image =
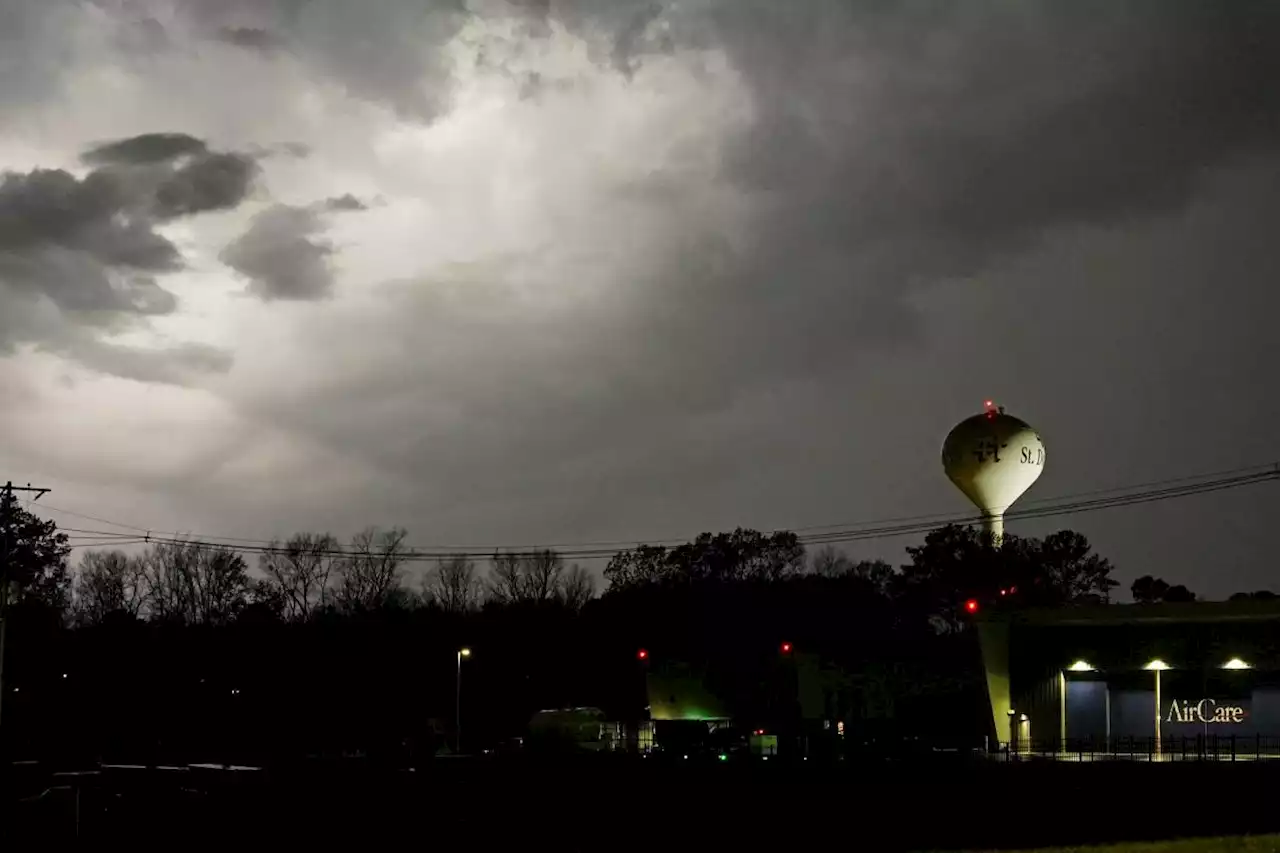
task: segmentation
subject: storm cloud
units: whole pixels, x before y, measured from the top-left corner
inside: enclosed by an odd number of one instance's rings
[[[355,4],[341,0],[188,0],[114,6],[70,32],[96,34],[114,26],[165,33],[144,61],[98,46],[72,88],[69,68],[28,91],[0,77],[0,97],[25,107],[59,97],[85,115],[83,126],[54,126],[85,154],[90,173],[20,170],[0,193],[20,215],[0,220],[0,276],[13,292],[38,293],[61,311],[151,317],[218,342],[212,351],[169,349],[175,372],[216,399],[235,436],[190,458],[220,462],[171,505],[189,509],[181,524],[268,538],[299,528],[353,530],[371,522],[408,525],[415,539],[488,544],[663,538],[741,524],[767,528],[967,510],[937,470],[937,445],[953,422],[993,395],[1043,430],[1053,460],[1037,493],[1052,496],[1256,463],[1280,452],[1254,425],[1280,417],[1271,396],[1257,392],[1280,351],[1263,318],[1273,316],[1276,251],[1262,224],[1280,214],[1270,194],[1280,156],[1280,11],[1274,3],[1171,0],[989,3],[726,0],[565,0]],[[1078,525],[1131,577],[1154,572],[1213,595],[1265,583],[1265,560],[1252,524],[1275,497],[1225,498],[1220,506],[1169,505],[1046,523]],[[203,139],[233,139],[237,151],[289,143],[307,156],[249,159],[205,149]],[[31,5],[20,20],[42,44],[66,43]],[[123,353],[81,351],[137,378],[148,376]],[[903,542],[862,545],[892,559]],[[343,497],[315,498],[322,479]],[[262,205],[243,203],[261,185]]]
[[[237,272],[251,280],[247,291],[265,301],[282,300],[315,300],[329,296],[333,286],[333,275],[328,258],[333,252],[333,247],[319,237],[324,227],[319,213],[313,209],[276,205],[256,215],[245,232],[226,247],[219,258]]]
[[[184,156],[203,155],[207,153],[207,146],[203,141],[183,133],[149,133],[92,147],[82,155],[82,160],[90,165],[123,164],[143,165],[168,162]]]
[[[123,321],[173,313],[177,307],[176,297],[157,282],[157,276],[178,272],[185,264],[176,245],[156,229],[166,222],[201,213],[235,207],[247,198],[257,167],[252,159],[236,153],[210,152],[204,142],[183,134],[147,134],[92,146],[81,158],[95,167],[81,177],[61,169],[36,169],[26,173],[7,172],[0,176],[0,291],[8,310],[19,316],[40,299],[48,299],[67,323],[108,328]],[[60,339],[84,341],[80,335],[50,334],[48,324],[8,324],[0,346],[27,339],[53,346]],[[118,359],[97,366],[111,373]],[[79,343],[71,350],[82,354],[92,351]],[[225,370],[225,358],[209,364]]]

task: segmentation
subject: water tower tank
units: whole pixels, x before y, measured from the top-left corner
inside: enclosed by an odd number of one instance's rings
[[[947,476],[981,511],[985,527],[997,542],[1003,537],[1003,513],[1040,477],[1045,461],[1045,449],[1040,437],[1030,425],[988,402],[984,412],[965,419],[954,427],[944,441],[942,459]]]

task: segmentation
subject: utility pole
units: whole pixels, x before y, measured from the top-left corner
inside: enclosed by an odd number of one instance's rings
[[[31,493],[33,502],[51,490],[50,489],[33,487],[28,482],[27,486],[14,486],[11,481],[0,487],[0,722],[2,722],[5,691],[3,678],[8,617],[9,594],[11,585],[10,568],[10,551],[13,545],[10,540],[13,520],[10,516],[10,509],[13,504],[15,492]],[[0,728],[0,754],[3,754],[3,745],[2,728]]]

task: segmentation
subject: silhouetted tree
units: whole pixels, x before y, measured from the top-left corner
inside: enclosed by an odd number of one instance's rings
[[[596,589],[595,578],[588,570],[574,563],[564,574],[560,582],[559,596],[564,605],[572,611],[580,611],[594,598]]]
[[[253,588],[244,559],[237,553],[227,548],[195,543],[158,543],[141,556],[148,589],[147,606],[151,615],[162,621],[175,621],[190,624],[222,624],[233,620],[250,602]]]
[[[1171,603],[1196,601],[1196,596],[1184,585],[1171,585],[1161,578],[1156,578],[1150,575],[1145,575],[1135,580],[1131,586],[1130,591],[1135,602],[1145,604],[1166,602]]]
[[[505,605],[524,599],[524,583],[523,564],[521,555],[514,553],[496,553],[491,560],[485,582],[486,595],[489,601]]]
[[[667,548],[663,546],[640,545],[633,549],[620,551],[611,558],[604,572],[604,576],[608,584],[607,593],[614,593],[647,585],[657,584],[674,580],[677,572],[677,567],[671,559]]]
[[[423,595],[426,601],[434,604],[445,612],[459,614],[475,610],[480,603],[482,586],[477,576],[475,563],[463,555],[442,560],[428,571],[423,582]]]
[[[838,577],[847,573],[853,566],[852,561],[842,552],[831,546],[826,546],[810,555],[810,570],[817,575],[825,577]]]
[[[1133,600],[1137,603],[1143,604],[1163,601],[1164,595],[1170,586],[1164,580],[1156,578],[1150,575],[1145,575],[1136,579],[1131,585],[1130,590]]]
[[[885,560],[864,560],[856,563],[851,560],[841,551],[831,546],[826,546],[811,555],[809,565],[811,572],[818,576],[828,578],[855,577],[865,582],[882,594],[888,594],[895,575],[893,567]]]
[[[962,623],[961,603],[970,598],[991,596],[992,592],[1012,585],[1011,579],[1016,571],[1011,564],[1015,548],[1014,537],[1004,537],[1004,548],[994,547],[989,537],[970,527],[949,525],[929,532],[923,545],[906,548],[911,562],[902,566],[895,583],[895,595],[903,605],[924,615],[943,628],[958,629]]]
[[[1006,535],[997,547],[986,533],[971,527],[951,525],[929,532],[923,545],[906,549],[912,561],[903,567],[894,584],[904,606],[919,609],[942,626],[955,629],[962,624],[962,604],[968,599],[996,600],[1003,598],[1023,606],[1058,606],[1106,601],[1117,583],[1109,577],[1113,568],[1109,561],[1092,553],[1088,541],[1076,532],[1062,531],[1040,540]]]
[[[122,613],[134,618],[140,616],[148,596],[145,563],[141,559],[116,551],[88,551],[83,554],[75,577],[73,593],[73,614],[78,625],[102,624],[112,613]]]
[[[553,600],[559,594],[561,578],[565,570],[562,558],[550,549],[538,551],[522,558],[524,597],[528,601],[541,602]]]
[[[864,581],[880,595],[887,596],[891,591],[896,574],[892,566],[884,560],[877,559],[875,560],[862,560],[852,566],[847,575]]]
[[[283,544],[273,542],[259,557],[260,569],[266,577],[266,587],[259,596],[264,600],[277,600],[282,617],[291,621],[306,621],[317,609],[326,605],[330,594],[330,583],[339,547],[336,539],[328,534],[297,533]]]
[[[781,580],[802,572],[805,565],[805,549],[794,533],[783,531],[767,534],[738,527],[733,533],[702,534],[692,542],[672,548],[645,546],[616,554],[604,572],[611,592],[648,584],[683,582],[756,580],[761,581]]]
[[[340,580],[336,595],[338,605],[347,612],[374,610],[396,601],[399,588],[400,567],[409,555],[404,543],[407,532],[399,527],[384,531],[372,526],[353,537],[350,549],[351,555],[343,559],[338,566]]]
[[[15,495],[4,491],[0,496],[0,545],[3,569],[7,575],[0,582],[8,585],[0,594],[14,604],[38,606],[63,615],[69,607],[72,582],[67,560],[71,550],[66,535],[58,532],[55,523],[40,518],[25,509]]]
[[[1275,592],[1268,590],[1258,590],[1251,592],[1238,592],[1231,595],[1229,601],[1255,600],[1276,600],[1279,596]]]
[[[1022,543],[1027,549],[1023,557],[1031,569],[1033,588],[1037,578],[1042,577],[1045,587],[1044,604],[1104,603],[1109,601],[1111,592],[1119,583],[1110,577],[1113,567],[1110,561],[1092,552],[1092,546],[1084,536],[1074,531],[1062,530],[1051,534],[1039,540],[1022,538]]]
[[[708,689],[740,715],[780,730],[795,703],[793,669],[801,660],[820,662],[834,715],[845,720],[884,715],[875,725],[936,734],[951,720],[962,721],[984,686],[969,637],[932,629],[929,615],[958,614],[964,597],[979,596],[1014,605],[1096,600],[1110,590],[1109,563],[1094,556],[1083,538],[1066,532],[1041,540],[1008,538],[999,549],[964,527],[934,531],[899,572],[882,560],[855,562],[835,549],[822,549],[808,562],[796,536],[743,530],[704,536],[676,548],[638,547],[611,560],[608,595],[594,598],[594,574],[553,552],[496,554],[485,578],[467,558],[445,559],[425,574],[422,596],[437,606],[413,613],[399,612],[413,602],[399,580],[410,559],[402,531],[370,528],[342,549],[306,533],[266,549],[261,582],[252,581],[234,551],[189,543],[152,547],[135,561],[144,577],[129,581],[129,560],[110,553],[84,558],[76,605],[88,614],[70,634],[44,619],[24,625],[14,672],[50,675],[56,689],[23,690],[26,720],[52,744],[74,736],[108,741],[127,731],[126,753],[163,739],[177,754],[272,753],[359,749],[421,735],[425,719],[451,720],[457,649],[464,643],[476,649],[466,700],[473,741],[521,733],[535,709],[606,705],[612,720],[643,712],[645,667],[683,661],[704,675]],[[61,710],[100,706],[109,725],[76,728]],[[126,610],[144,593],[143,620],[130,619]],[[341,550],[328,578],[320,557]],[[411,671],[405,670],[404,649],[415,651]],[[529,653],[532,640],[554,653]],[[781,640],[794,644],[790,655],[778,652]],[[642,646],[651,653],[643,664],[634,658]],[[263,719],[291,721],[264,730]]]
[[[545,549],[526,554],[514,553],[496,553],[491,561],[486,584],[489,601],[497,605],[533,604],[564,600],[565,596],[566,569],[562,557],[553,550]],[[573,594],[581,594],[580,588]],[[575,580],[576,584],[580,585],[580,580]]]

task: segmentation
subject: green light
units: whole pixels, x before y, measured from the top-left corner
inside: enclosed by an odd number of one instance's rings
[[[723,754],[719,754],[719,760],[724,761],[728,760],[727,759],[727,755]]]

